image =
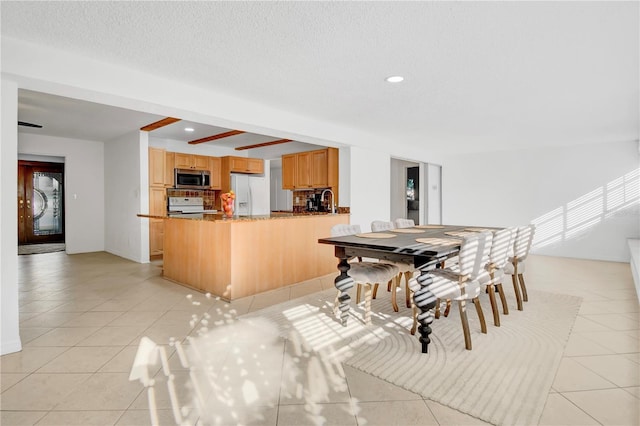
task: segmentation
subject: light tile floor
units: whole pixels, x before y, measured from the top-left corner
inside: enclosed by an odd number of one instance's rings
[[[195,327],[188,322],[192,315],[210,314],[212,323],[334,286],[332,275],[229,304],[202,295],[161,278],[161,263],[137,264],[103,252],[73,255],[60,253],[19,256],[20,331],[24,350],[0,357],[1,385],[1,425],[150,425],[147,394],[139,382],[128,380],[139,339],[144,335],[158,342],[167,342],[171,336],[196,335]],[[640,347],[639,306],[628,264],[536,256],[531,256],[527,265],[526,279],[529,288],[581,296],[583,301],[540,421],[543,425],[640,425]],[[486,423],[346,366],[343,377],[329,390],[303,376],[295,377],[294,385],[283,385],[291,370],[280,355],[264,369],[278,379],[263,388],[263,403],[249,417],[234,419],[232,409],[223,410],[216,421],[221,424],[240,423],[275,425],[327,424],[332,425],[480,425]],[[159,391],[156,396],[159,424],[175,424],[169,396]],[[181,367],[177,354],[170,348],[170,364],[178,385],[188,380],[188,371]],[[324,401],[311,404],[305,396],[311,391],[325,395]],[[283,340],[282,353],[293,351]],[[241,368],[229,374],[242,376]],[[164,377],[158,367],[156,379]]]

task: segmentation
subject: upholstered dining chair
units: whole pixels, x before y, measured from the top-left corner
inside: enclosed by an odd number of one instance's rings
[[[457,301],[462,325],[466,350],[472,350],[472,344],[466,308],[468,301],[472,301],[476,308],[480,323],[482,334],[487,332],[485,318],[478,297],[481,291],[481,285],[478,279],[484,266],[482,262],[485,246],[492,237],[491,232],[486,231],[464,236],[459,253],[458,269],[454,270],[448,268],[436,269],[429,272],[432,276],[432,281],[428,287],[437,299],[449,299]],[[420,285],[415,277],[410,282],[410,287],[413,292],[420,290]],[[411,330],[411,334],[415,333],[417,323],[416,310],[414,310],[413,326]]]
[[[414,227],[415,223],[413,219],[398,218],[394,220],[395,224],[395,228],[407,228]]]
[[[505,274],[505,269],[508,259],[509,249],[512,243],[517,228],[507,228],[494,231],[488,261],[484,267],[487,273],[480,277],[481,284],[485,286],[490,300],[495,326],[500,326],[500,319],[495,294],[497,292],[500,298],[504,314],[508,316],[508,308],[504,291],[502,285],[502,280]]]
[[[484,242],[480,247],[477,255],[481,267],[470,276],[470,280],[475,281],[479,281],[484,288],[490,277],[488,270],[484,267],[490,262],[490,253],[492,248],[493,234],[487,229]],[[453,262],[448,260],[442,263],[444,269],[446,264],[446,269],[458,272],[460,269],[458,262],[455,258]],[[451,304],[451,299],[447,299],[444,314],[445,318],[449,315]],[[440,315],[440,300],[436,300],[435,316],[436,320]]]
[[[400,311],[397,303],[397,289],[401,284],[402,276],[405,280],[405,303],[407,308],[411,308],[411,298],[409,286],[409,280],[413,275],[415,269],[412,263],[396,262],[381,260],[381,262],[393,264],[398,267],[399,271],[397,278],[388,285],[387,291],[391,291],[391,296],[392,306],[395,312]],[[381,232],[395,229],[394,223],[389,221],[384,221],[376,220],[371,222],[371,228],[372,232]]]
[[[370,262],[356,261],[349,263],[350,267],[347,273],[354,281],[356,285],[356,304],[360,303],[361,290],[363,286],[365,289],[365,307],[364,320],[365,324],[371,324],[371,299],[376,297],[378,287],[380,283],[387,283],[396,279],[399,272],[398,267],[392,264],[377,262]],[[331,227],[331,236],[334,237],[352,235],[361,233],[361,229],[360,225],[339,224]],[[337,311],[339,302],[340,291],[338,291],[334,304],[334,311]]]
[[[511,275],[517,302],[517,306],[518,310],[523,310],[523,301],[528,301],[528,296],[524,280],[525,262],[531,246],[535,232],[535,225],[529,225],[527,226],[518,227],[513,244],[513,251],[508,260],[508,262],[505,266],[505,274]],[[519,281],[520,286],[517,285]]]

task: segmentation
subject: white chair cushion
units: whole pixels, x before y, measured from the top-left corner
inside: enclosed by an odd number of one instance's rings
[[[514,273],[514,267],[510,259],[508,263],[506,264],[504,268],[504,272],[509,275],[513,275]],[[527,264],[523,261],[519,261],[518,264],[518,273],[524,273],[525,269],[525,264]]]
[[[356,283],[368,283],[372,284],[377,283],[386,283],[397,275],[398,275],[399,271],[398,267],[391,264],[379,262],[354,262],[350,264],[350,268],[347,272],[348,275],[353,278]]]
[[[465,291],[464,296],[461,291],[461,286],[457,280],[448,279],[444,274],[440,275],[432,274],[432,282],[429,286],[429,288],[436,298],[456,300],[469,300],[479,296],[481,286],[478,281],[468,281],[462,284]],[[409,282],[411,290],[415,292],[419,290],[420,286],[416,278],[412,278]]]

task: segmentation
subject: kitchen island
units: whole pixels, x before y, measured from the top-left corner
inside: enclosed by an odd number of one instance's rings
[[[164,219],[163,277],[198,290],[210,293],[228,301],[280,288],[335,272],[336,262],[333,247],[318,244],[318,239],[329,236],[333,225],[349,223],[349,214],[335,214],[280,213],[272,215],[235,217],[227,220],[219,214],[206,214],[194,217],[171,217],[139,214],[139,218]]]

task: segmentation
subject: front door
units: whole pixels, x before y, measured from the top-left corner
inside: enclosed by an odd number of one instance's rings
[[[64,230],[64,195],[63,191],[64,173],[64,164],[60,163],[37,162],[33,161],[18,161],[18,244],[47,243],[61,243],[65,241]]]

